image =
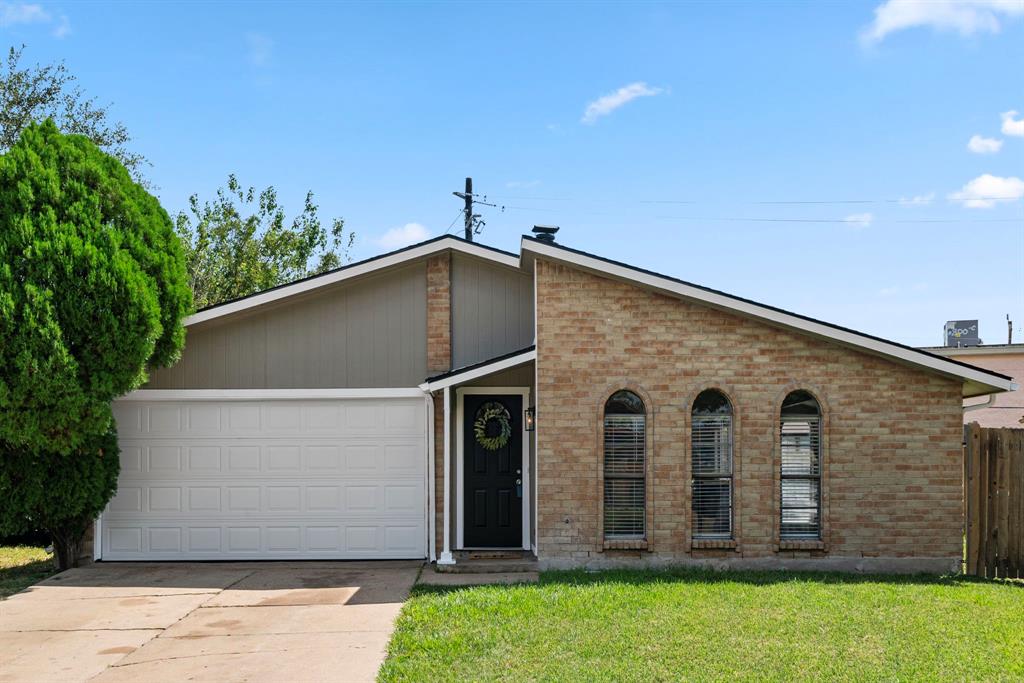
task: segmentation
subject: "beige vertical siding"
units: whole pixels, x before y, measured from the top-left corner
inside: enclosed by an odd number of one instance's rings
[[[426,378],[426,279],[423,262],[332,287],[252,313],[189,328],[183,359],[176,366],[154,372],[146,389],[210,389],[407,387],[416,386]]]
[[[534,338],[532,275],[465,255],[454,254],[452,262],[452,343],[453,367],[458,368],[502,355],[532,345]]]

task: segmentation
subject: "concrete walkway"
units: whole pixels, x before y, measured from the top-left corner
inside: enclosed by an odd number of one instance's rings
[[[270,563],[103,563],[64,572],[0,603],[0,681],[97,681],[372,681],[382,662],[395,620],[423,564],[419,562],[274,562]]]

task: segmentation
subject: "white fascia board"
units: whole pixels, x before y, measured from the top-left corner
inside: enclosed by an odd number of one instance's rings
[[[964,380],[964,397],[1012,390],[1013,381],[1005,379],[918,351],[854,332],[838,328],[754,303],[703,289],[671,279],[569,250],[523,239],[520,261],[529,262],[529,253],[555,261],[566,263],[596,274],[637,284],[661,292],[700,302],[716,308],[730,311],[874,353]]]
[[[410,388],[362,388],[340,389],[193,389],[184,390],[164,389],[139,389],[115,400],[121,401],[212,401],[235,400],[239,401],[276,400],[345,399],[423,398],[424,392],[415,386]]]
[[[526,352],[484,365],[431,382],[422,383],[419,388],[426,392],[432,392],[456,385],[495,373],[536,359],[536,350],[531,350]]]
[[[335,271],[287,285],[195,313],[184,320],[186,327],[260,306],[377,271],[417,260],[449,249],[505,265],[514,268],[519,268],[519,258],[452,237],[447,237],[341,268]]]

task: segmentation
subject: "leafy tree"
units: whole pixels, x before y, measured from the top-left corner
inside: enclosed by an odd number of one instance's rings
[[[183,243],[189,279],[196,308],[202,308],[336,268],[349,259],[348,253],[354,241],[354,233],[345,234],[343,219],[334,218],[329,229],[322,226],[312,192],[307,193],[302,213],[287,224],[284,210],[272,185],[257,193],[254,187],[244,188],[232,173],[225,188],[219,188],[213,201],[200,202],[198,195],[191,195],[189,211],[177,214],[176,229]]]
[[[5,63],[0,61],[0,152],[11,149],[26,126],[51,118],[62,132],[86,136],[105,151],[114,156],[130,171],[136,180],[141,181],[140,169],[147,164],[145,157],[126,149],[132,139],[123,123],[110,120],[107,107],[97,104],[96,98],[88,98],[77,84],[77,78],[69,72],[63,61],[54,64],[23,67],[21,61],[25,47],[10,47]]]
[[[20,534],[40,529],[48,532],[52,536],[57,566],[62,569],[78,565],[85,533],[115,492],[119,470],[117,433],[112,429],[100,435],[90,437],[72,453],[62,454],[44,450],[0,447],[0,500],[5,501],[0,516],[0,535]]]
[[[110,424],[110,401],[144,383],[147,368],[165,366],[177,360],[185,339],[181,320],[191,307],[182,251],[169,217],[155,198],[131,179],[123,166],[83,136],[62,135],[51,121],[27,127],[18,143],[0,159],[0,440],[12,445],[65,452],[79,445],[85,435],[104,433]]]
[[[54,536],[61,562],[69,562],[89,518],[101,509],[115,489],[117,449],[110,404],[114,398],[142,385],[150,368],[169,365],[179,357],[184,341],[183,317],[192,309],[182,250],[169,217],[154,197],[132,180],[124,166],[84,136],[61,134],[52,121],[27,126],[16,144],[0,158],[0,463],[6,488],[0,487],[0,529],[45,525]]]

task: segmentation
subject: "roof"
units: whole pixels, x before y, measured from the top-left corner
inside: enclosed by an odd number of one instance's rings
[[[536,356],[536,346],[531,346],[483,361],[430,377],[419,387],[425,391],[434,391],[468,381],[535,360]]]
[[[1024,354],[1024,343],[1018,343],[1014,344],[983,344],[975,346],[961,347],[947,347],[943,346],[931,347],[922,347],[921,350],[944,356],[960,356],[1018,354]]]
[[[523,236],[521,247],[520,264],[530,268],[536,257],[562,262],[599,275],[628,282],[661,292],[760,320],[766,323],[798,331],[881,357],[919,367],[963,380],[963,397],[969,397],[1014,390],[1016,386],[1011,377],[898,343],[705,287],[554,243]]]
[[[187,318],[183,323],[188,326],[229,315],[377,271],[405,264],[449,250],[468,254],[515,268],[519,267],[518,255],[449,235],[444,235],[426,241],[350,264],[322,273],[201,309]]]
[[[200,310],[185,320],[187,326],[222,317],[381,270],[405,264],[449,250],[470,255],[509,267],[531,269],[537,257],[563,262],[583,270],[763,321],[767,323],[825,339],[851,348],[962,380],[964,398],[1014,390],[1018,388],[1010,377],[947,357],[951,349],[919,349],[791,312],[551,242],[523,235],[519,255],[449,235],[444,235],[427,241],[351,264],[314,276]],[[469,380],[472,373],[485,374],[535,358],[537,352],[532,347],[428,379],[424,386],[438,386]]]

